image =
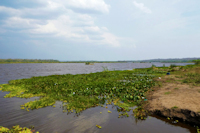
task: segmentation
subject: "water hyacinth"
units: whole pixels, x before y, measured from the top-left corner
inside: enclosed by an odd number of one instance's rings
[[[140,69],[132,71],[113,71],[101,72],[86,74],[81,74],[73,75],[69,74],[63,75],[55,75],[47,76],[33,77],[29,79],[23,79],[9,81],[9,84],[4,85],[0,85],[3,91],[7,91],[11,92],[4,97],[13,97],[28,98],[37,96],[41,97],[40,100],[32,101],[24,104],[23,109],[37,109],[48,106],[53,106],[56,101],[63,101],[63,110],[67,110],[67,112],[72,112],[73,110],[78,113],[87,109],[87,108],[104,105],[106,103],[116,106],[119,110],[124,111],[128,111],[130,107],[141,104],[141,98],[145,97],[145,93],[153,86],[155,85],[155,82],[151,79],[155,78],[144,69],[142,70],[138,70]],[[148,81],[144,80],[148,78]],[[126,79],[124,82],[124,77]]]

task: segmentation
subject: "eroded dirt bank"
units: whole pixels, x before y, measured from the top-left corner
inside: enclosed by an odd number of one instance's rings
[[[153,90],[155,91],[150,92],[147,97],[148,101],[145,105],[144,108],[149,112],[153,114],[160,115],[167,117],[174,118],[178,118],[196,125],[200,125],[200,86],[195,86],[191,84],[183,83],[182,81],[183,77],[175,75],[167,75],[157,79],[155,79],[161,83],[160,86],[154,87]]]

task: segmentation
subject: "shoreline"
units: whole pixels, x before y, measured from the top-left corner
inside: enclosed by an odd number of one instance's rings
[[[186,82],[186,79],[188,74],[193,75],[199,75],[200,73],[200,68],[198,65],[197,67],[186,69],[173,71],[171,75],[167,75],[154,79],[161,84],[152,88],[155,91],[148,92],[147,96],[148,102],[144,103],[143,107],[146,110],[150,113],[153,114],[166,117],[169,119],[171,119],[175,118],[188,123],[200,126],[200,107],[199,103],[200,99],[200,87],[198,77],[193,76],[193,78],[197,79],[197,83]]]

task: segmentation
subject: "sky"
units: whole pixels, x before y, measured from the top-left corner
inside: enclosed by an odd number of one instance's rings
[[[0,59],[6,59],[10,58],[15,59],[54,59],[62,61],[77,61],[88,60],[107,61],[130,60],[141,60],[146,59],[200,57],[200,0],[0,0]]]

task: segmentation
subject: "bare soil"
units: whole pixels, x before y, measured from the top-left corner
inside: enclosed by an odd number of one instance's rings
[[[147,97],[148,101],[145,105],[144,108],[150,112],[151,113],[161,115],[167,117],[173,117],[178,118],[195,124],[200,125],[200,87],[198,86],[193,86],[189,84],[187,84],[181,83],[179,78],[178,77],[177,79],[175,75],[167,75],[159,79],[155,79],[161,82],[162,84],[159,88],[159,86],[152,88],[155,90],[151,92],[150,91]]]

